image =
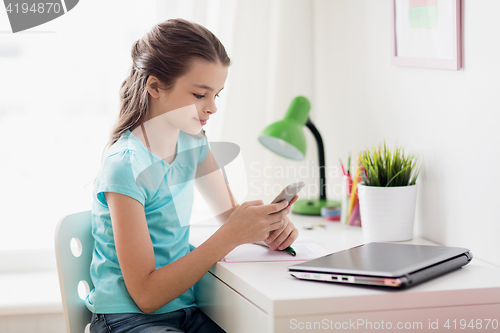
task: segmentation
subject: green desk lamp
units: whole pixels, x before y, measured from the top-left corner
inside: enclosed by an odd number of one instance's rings
[[[337,201],[327,200],[325,188],[326,184],[325,169],[325,163],[323,141],[318,131],[308,116],[310,109],[310,101],[301,95],[293,99],[283,120],[278,121],[270,125],[263,130],[258,139],[261,144],[280,156],[294,160],[303,160],[305,157],[307,144],[303,129],[304,125],[310,129],[316,140],[318,148],[320,175],[320,195],[319,199],[305,199],[297,200],[293,206],[292,212],[297,214],[310,215],[321,215],[321,208],[325,206],[340,206],[340,202]]]

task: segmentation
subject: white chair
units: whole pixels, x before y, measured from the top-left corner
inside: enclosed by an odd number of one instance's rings
[[[65,216],[59,222],[56,229],[55,240],[55,245],[57,266],[62,298],[63,309],[67,332],[70,333],[78,333],[89,332],[89,328],[91,319],[91,313],[85,305],[84,300],[89,291],[93,289],[93,285],[90,276],[90,266],[94,244],[94,239],[91,232],[92,228],[91,210]]]

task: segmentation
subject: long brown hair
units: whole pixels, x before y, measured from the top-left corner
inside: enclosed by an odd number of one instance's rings
[[[124,132],[138,123],[146,114],[148,110],[148,94],[146,82],[150,75],[155,76],[160,82],[164,89],[168,90],[172,88],[178,78],[186,74],[192,61],[197,58],[214,63],[220,62],[224,66],[230,66],[230,60],[223,45],[217,37],[203,26],[183,19],[171,19],[153,26],[142,38],[133,43],[131,54],[133,60],[129,75],[121,85],[120,94],[120,109],[118,117],[112,128],[109,140],[103,153],[117,141]]]

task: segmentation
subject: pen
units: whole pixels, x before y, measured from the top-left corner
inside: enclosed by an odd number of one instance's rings
[[[289,252],[292,256],[296,256],[296,253],[294,249],[290,246],[285,249],[285,250]]]
[[[296,253],[294,249],[290,246],[286,248],[282,251],[285,251],[289,252],[292,256],[296,256]],[[260,242],[254,242],[254,244],[261,245],[269,248],[269,245],[263,241],[258,241]]]

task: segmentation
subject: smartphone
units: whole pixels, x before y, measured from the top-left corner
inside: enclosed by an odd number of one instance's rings
[[[280,202],[284,200],[286,200],[289,202],[296,196],[305,185],[305,183],[301,181],[300,182],[292,183],[285,187],[271,203],[272,204]]]

